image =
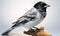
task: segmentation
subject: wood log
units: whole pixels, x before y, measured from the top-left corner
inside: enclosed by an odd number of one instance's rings
[[[24,31],[25,34],[35,36],[52,36],[52,35],[44,31],[44,27],[40,27],[40,30],[36,29],[37,30],[29,29],[28,31]]]

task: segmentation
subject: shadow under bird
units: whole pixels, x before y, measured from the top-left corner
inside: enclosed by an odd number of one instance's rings
[[[28,11],[21,17],[15,22],[11,23],[14,24],[11,28],[9,28],[6,32],[2,33],[2,36],[8,36],[9,32],[13,30],[14,29],[19,26],[23,26],[24,28],[28,28],[29,29],[34,26],[38,25],[46,16],[46,11],[47,7],[51,7],[49,5],[44,2],[40,1],[41,2],[38,2]]]

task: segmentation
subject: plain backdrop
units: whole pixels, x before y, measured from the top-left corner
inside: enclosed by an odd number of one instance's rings
[[[49,33],[53,35],[51,36],[60,36],[60,0],[0,0],[0,36],[1,34],[2,33],[12,26],[14,24],[11,24],[15,21],[25,13],[30,9],[34,6],[33,5],[39,1],[41,1],[45,2],[51,6],[52,7],[47,8],[47,15],[45,19],[38,25],[36,26],[39,28],[41,23],[42,24],[43,24],[44,27],[46,32],[50,32]],[[18,33],[22,36],[27,36],[25,35],[20,31],[27,30],[24,28],[20,28],[19,26],[18,30],[16,29],[15,28],[14,33],[17,33],[18,35]],[[13,32],[13,31],[12,30],[12,32]]]

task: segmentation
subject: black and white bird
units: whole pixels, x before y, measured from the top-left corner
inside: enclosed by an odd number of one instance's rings
[[[48,5],[44,2],[40,1],[41,2],[38,2],[28,11],[21,17],[15,22],[13,23],[14,25],[1,35],[8,35],[9,32],[15,28],[19,26],[22,26],[29,29],[34,26],[38,25],[46,16],[46,11],[47,7],[49,7],[49,5]]]

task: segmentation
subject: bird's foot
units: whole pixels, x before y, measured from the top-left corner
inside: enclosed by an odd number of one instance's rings
[[[31,29],[36,30],[41,30],[38,28],[33,26]]]
[[[32,35],[30,34],[35,33],[39,31],[41,29],[34,27],[30,28],[28,31],[24,31],[25,34]]]

